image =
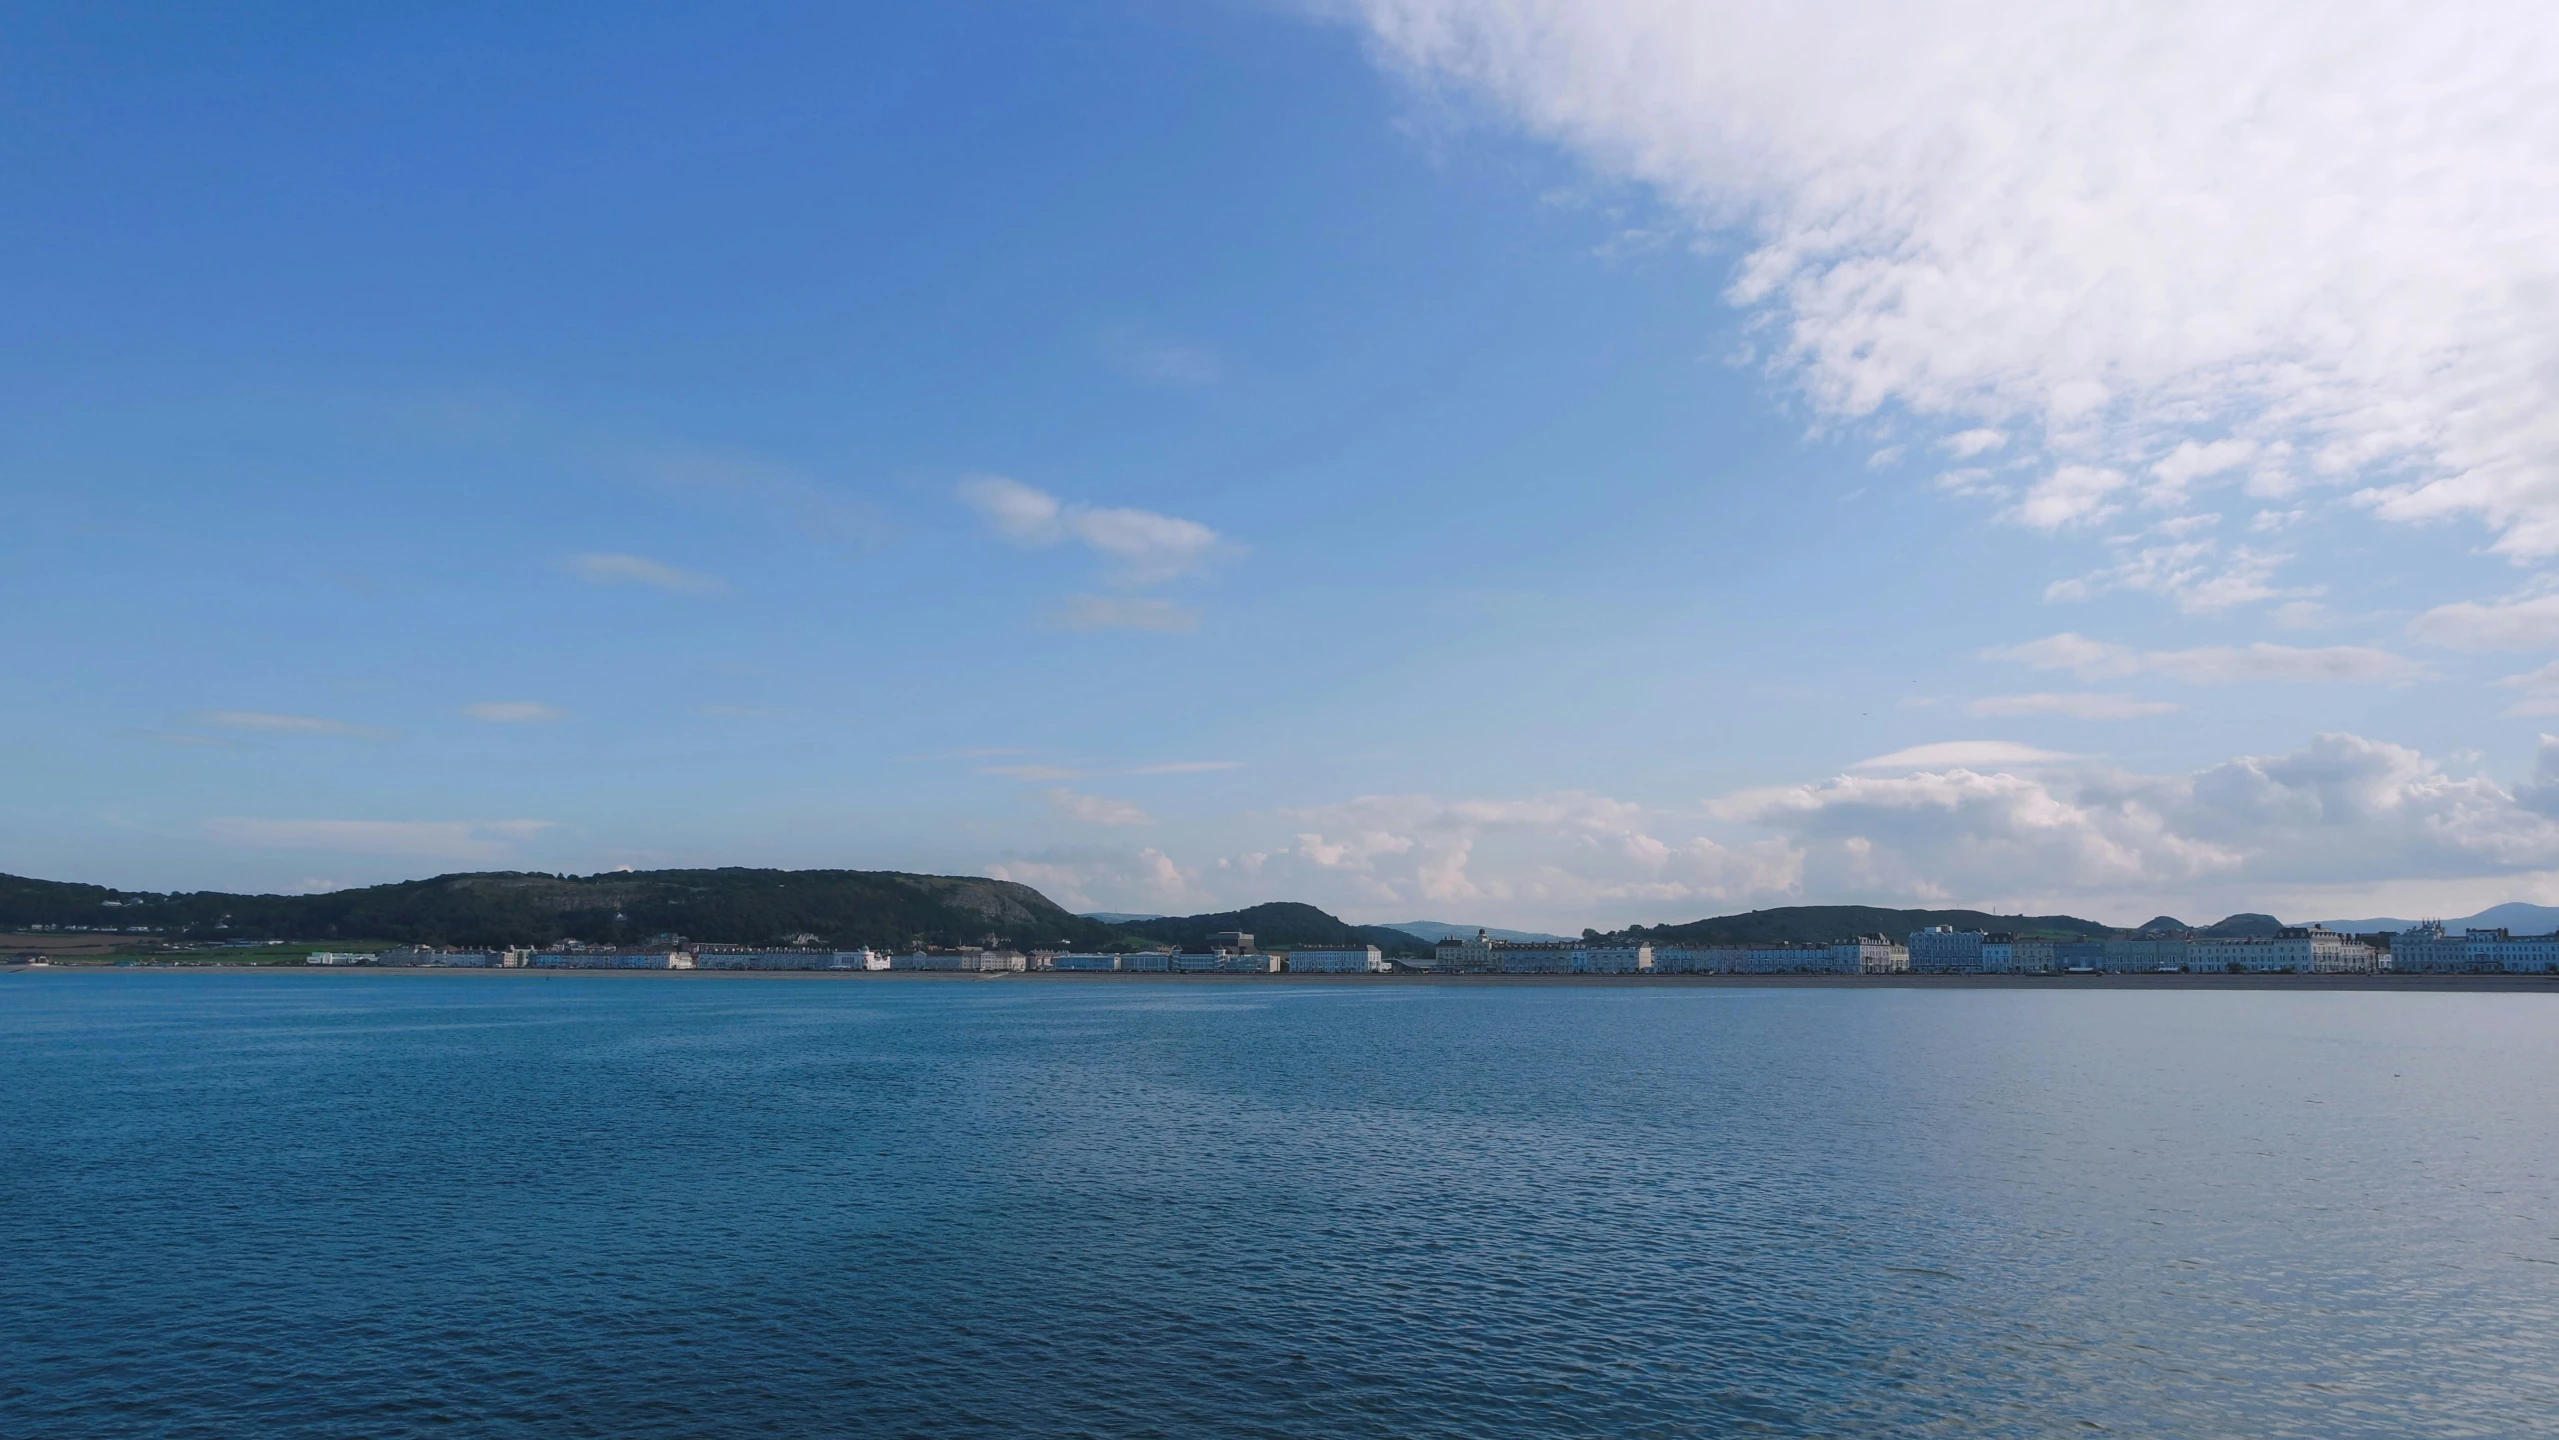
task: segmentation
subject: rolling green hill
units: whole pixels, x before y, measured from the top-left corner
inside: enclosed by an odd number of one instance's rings
[[[1213,933],[1234,930],[1253,934],[1257,947],[1274,950],[1305,946],[1374,944],[1387,955],[1431,954],[1431,943],[1404,932],[1385,927],[1352,925],[1311,905],[1294,902],[1273,902],[1237,911],[1121,923],[1115,928],[1161,943],[1189,949],[1204,948]]]
[[[775,944],[804,935],[836,947],[974,943],[993,933],[1023,947],[1098,947],[1125,940],[1118,929],[1071,914],[1026,885],[980,878],[881,872],[723,868],[610,873],[581,877],[512,872],[461,874],[306,896],[134,892],[0,875],[0,930],[42,925],[150,929],[169,939],[264,938],[378,940],[475,945],[540,944],[564,938],[620,943],[670,931],[713,943]]]
[[[1629,932],[1656,944],[1816,942],[1839,940],[1863,934],[1883,934],[1899,942],[1912,931],[1935,925],[1947,925],[1960,930],[2002,931],[2039,939],[2096,939],[2115,933],[2113,926],[2069,916],[2006,916],[1968,910],[1907,910],[1860,906],[1803,906],[1769,909],[1678,924],[1632,928]]]

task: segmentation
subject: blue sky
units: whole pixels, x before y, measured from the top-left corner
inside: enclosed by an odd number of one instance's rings
[[[2423,44],[2354,9],[2321,52],[2276,7],[2240,8],[2245,45],[2181,7],[2051,33],[1972,9],[1836,7],[1848,44],[1743,11],[1386,0],[1364,6],[1086,5],[126,9],[13,5],[1,45],[0,628],[15,702],[0,709],[0,870],[153,888],[317,889],[457,869],[762,864],[1001,874],[1084,908],[1191,911],[1296,897],[1351,915],[1579,928],[1801,902],[1956,903],[2090,912],[2464,913],[2502,898],[2559,899],[2559,836],[2540,750],[2559,649],[2552,275],[2546,22],[2482,6]],[[2093,80],[2071,59],[2097,42],[2150,58]],[[2337,139],[2340,95],[2389,124]]]

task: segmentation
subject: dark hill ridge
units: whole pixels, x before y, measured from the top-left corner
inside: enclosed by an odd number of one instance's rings
[[[1253,935],[1258,948],[1269,949],[1333,945],[1373,944],[1389,955],[1431,954],[1432,945],[1419,937],[1389,927],[1352,925],[1311,905],[1295,902],[1272,902],[1232,912],[1125,922],[1116,927],[1150,940],[1187,949],[1203,949],[1217,931],[1240,931]]]
[[[1899,941],[1912,931],[1935,925],[1989,932],[2009,932],[2038,939],[2097,939],[2117,933],[2115,927],[2071,916],[2013,916],[1966,910],[1908,910],[1861,906],[1798,906],[1755,911],[1679,924],[1631,928],[1628,932],[1655,944],[1827,942],[1864,934],[1882,934]]]
[[[1123,938],[1114,927],[1071,914],[1028,885],[989,879],[885,872],[724,868],[609,873],[580,877],[521,872],[466,873],[308,896],[138,892],[0,876],[0,930],[42,925],[152,929],[170,938],[366,939],[473,945],[541,944],[564,938],[620,943],[670,931],[712,943],[775,944],[806,934],[835,947],[973,944],[992,932],[1024,947],[1098,947]]]

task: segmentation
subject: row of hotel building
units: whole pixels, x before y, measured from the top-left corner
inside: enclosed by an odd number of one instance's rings
[[[1027,952],[997,947],[920,948],[903,954],[867,948],[847,950],[818,947],[748,947],[688,943],[679,935],[634,948],[565,943],[543,948],[474,949],[409,945],[380,952],[314,952],[305,963],[326,966],[384,965],[489,968],[789,971],[885,971],[1018,972],[1034,970],[1182,973],[1371,973],[1391,968],[1376,946],[1297,948],[1275,954],[1258,951],[1250,933],[1225,932],[1212,947],[1202,951],[1152,950],[1124,953]]]
[[[1459,973],[1889,974],[2202,972],[2207,973],[2559,973],[2559,935],[2514,936],[2504,929],[2448,930],[2433,922],[2394,935],[2352,936],[2318,926],[2288,927],[2266,936],[2153,935],[2073,941],[2022,939],[2010,934],[1932,927],[1912,933],[1900,943],[1878,935],[1828,943],[1778,943],[1656,947],[1595,942],[1504,942],[1479,934],[1438,944],[1434,968]]]
[[[2503,929],[2451,931],[2432,923],[2393,935],[2352,936],[2309,925],[2253,937],[2162,935],[2057,942],[1934,926],[1895,942],[1879,935],[1834,942],[1667,946],[1611,941],[1511,942],[1476,936],[1442,941],[1425,968],[1451,974],[1994,974],[2166,972],[2251,973],[2559,973],[2559,935],[2515,936]],[[308,964],[573,969],[1012,972],[1047,971],[1190,973],[1376,973],[1399,967],[1371,945],[1260,951],[1249,933],[1227,932],[1206,950],[1082,953],[957,946],[896,953],[871,949],[699,945],[674,937],[639,947],[583,945],[478,950],[411,946],[380,952],[316,952]]]

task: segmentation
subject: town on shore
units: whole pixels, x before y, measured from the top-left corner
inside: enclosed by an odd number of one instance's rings
[[[2352,935],[2317,926],[2282,927],[2267,935],[2215,936],[2184,932],[2144,932],[2102,939],[2056,940],[1932,925],[1896,940],[1876,934],[1825,943],[1662,945],[1605,937],[1558,941],[1504,940],[1479,932],[1442,940],[1431,957],[1388,959],[1374,944],[1261,948],[1247,931],[1218,932],[1204,948],[1105,952],[1012,949],[994,935],[985,944],[893,951],[804,945],[764,947],[695,943],[671,933],[632,947],[561,941],[539,948],[476,949],[412,945],[377,951],[313,951],[309,965],[624,970],[899,972],[1084,972],[1202,974],[1681,975],[1797,975],[2185,973],[2270,975],[2473,974],[2559,974],[2559,934],[2516,936],[2501,928],[2451,930],[2430,922],[2402,932]]]

